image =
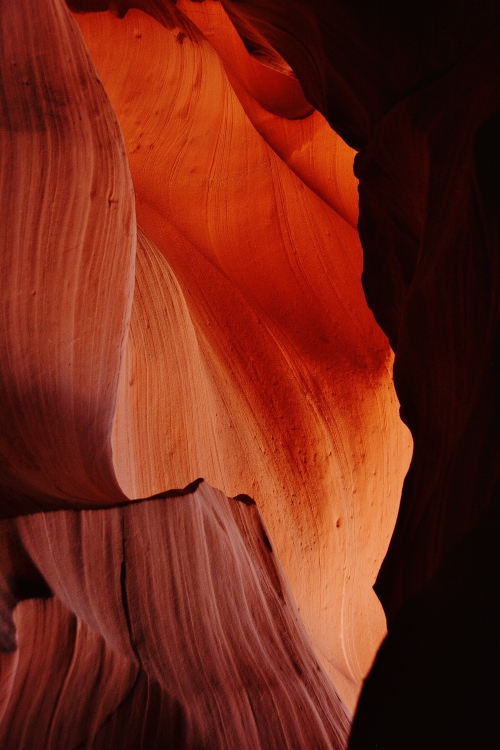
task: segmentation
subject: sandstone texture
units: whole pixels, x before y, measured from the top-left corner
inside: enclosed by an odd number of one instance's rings
[[[495,747],[500,729],[493,682],[500,668],[497,639],[499,430],[499,247],[500,12],[494,0],[419,2],[315,0],[67,0],[0,2],[0,285],[0,746],[8,748],[333,748],[401,750]]]

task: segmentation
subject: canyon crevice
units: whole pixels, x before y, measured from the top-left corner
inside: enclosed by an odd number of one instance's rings
[[[1,34],[0,195],[1,204],[0,397],[0,746],[7,748],[339,748],[492,748],[498,740],[495,681],[500,665],[495,616],[498,585],[498,331],[499,12],[494,1],[418,3],[269,0],[138,0],[134,3],[93,0],[0,1]]]

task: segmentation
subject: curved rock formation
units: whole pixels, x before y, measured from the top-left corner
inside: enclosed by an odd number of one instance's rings
[[[132,318],[130,372],[124,380],[135,385],[122,396],[135,414],[124,415],[115,435],[128,440],[125,465],[149,472],[147,484],[135,485],[129,473],[130,494],[145,496],[169,486],[182,486],[199,474],[231,496],[244,489],[256,499],[263,513],[313,643],[336,684],[351,705],[385,627],[371,588],[391,530],[409,443],[398,419],[389,373],[390,353],[364,301],[360,284],[361,258],[356,232],[339,213],[354,222],[351,187],[341,188],[349,177],[346,149],[317,112],[304,120],[284,121],[266,110],[239,86],[237,97],[229,81],[238,79],[249,55],[241,44],[223,65],[211,44],[188,22],[168,29],[139,11],[131,11],[121,20],[110,14],[76,16],[118,117],[125,140],[135,188],[138,220],[161,254],[149,249],[148,275],[176,277],[184,296],[197,340],[190,335],[189,353],[168,349],[144,310]],[[231,32],[218,3],[186,8],[205,30],[216,18],[221,47]],[[138,270],[137,292],[148,296],[147,307],[166,309],[158,287],[172,287],[172,281],[155,282],[156,291],[139,292],[147,270]],[[330,163],[320,159],[325,150],[338,155],[334,182]],[[123,426],[127,422],[135,437],[135,449]],[[176,376],[172,359],[185,363]],[[169,340],[180,340],[179,322]],[[381,498],[376,515],[372,512],[376,498]],[[235,60],[230,80],[225,74]],[[172,458],[164,461],[167,444]],[[163,393],[173,394],[168,404]]]
[[[112,11],[72,16],[62,0],[21,1],[14,8],[2,2],[1,171],[2,232],[0,346],[2,536],[0,599],[0,736],[5,747],[67,747],[345,747],[350,713],[385,631],[385,616],[372,588],[392,534],[410,446],[391,381],[392,353],[363,295],[396,352],[395,377],[404,418],[416,444],[394,534],[375,588],[389,620],[389,634],[366,681],[349,746],[354,748],[494,747],[498,734],[494,701],[487,685],[500,664],[496,636],[498,438],[497,357],[499,27],[496,3],[411,3],[403,13],[391,2],[203,1],[111,3]],[[72,9],[105,10],[110,3],[73,0]],[[353,146],[360,185],[359,243]]]
[[[349,724],[344,708],[312,652],[257,507],[246,495],[231,500],[202,482],[175,496],[126,504],[120,508],[95,511],[40,513],[0,524],[3,547],[10,550],[12,596],[21,600],[42,582],[56,598],[45,603],[18,605],[15,618],[19,633],[19,657],[0,734],[1,747],[32,747],[35,736],[38,747],[75,747],[81,744],[93,747],[218,747],[267,748],[300,747],[337,748],[344,745]],[[36,577],[27,575],[28,564],[37,571]]]
[[[111,450],[111,429],[133,293],[136,232],[133,190],[118,123],[69,12],[61,3],[19,3],[15,9],[2,3],[1,162],[0,172],[2,209],[1,236],[1,349],[0,402],[2,433],[0,441],[2,516],[43,509],[113,502],[124,498],[114,475]]]

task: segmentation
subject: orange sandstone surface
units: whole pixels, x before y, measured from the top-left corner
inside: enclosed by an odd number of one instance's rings
[[[411,451],[409,432],[399,419],[389,345],[367,306],[361,286],[362,256],[357,230],[357,192],[352,151],[308,103],[294,75],[277,53],[273,68],[250,55],[219,2],[180,0],[167,23],[135,9],[120,18],[108,12],[72,16],[62,0],[21,0],[14,8],[0,5],[2,44],[1,174],[2,236],[0,323],[2,435],[0,445],[2,500],[0,576],[0,744],[10,748],[48,747],[141,747],[342,748],[346,742],[350,713],[385,631],[385,616],[372,588],[391,536]]]
[[[130,338],[115,425],[115,465],[125,464],[119,480],[131,496],[146,496],[170,486],[183,486],[199,475],[231,496],[245,490],[255,498],[265,517],[312,642],[341,688],[356,688],[367,669],[384,627],[379,605],[371,589],[394,523],[401,483],[409,456],[408,433],[399,420],[390,374],[391,352],[365,303],[360,282],[362,257],[356,232],[345,219],[354,223],[356,194],[351,152],[317,112],[302,120],[284,120],[266,110],[247,91],[240,101],[228,78],[241,81],[249,55],[236,38],[219,3],[186,4],[188,12],[221,48],[228,36],[234,45],[222,61],[211,45],[192,27],[167,29],[139,11],[130,11],[123,20],[107,14],[76,17],[121,125],[135,189],[138,223],[156,247],[140,241]]]

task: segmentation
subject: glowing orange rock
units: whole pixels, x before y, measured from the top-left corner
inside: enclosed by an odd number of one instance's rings
[[[246,90],[242,95],[246,51],[237,44],[220,9],[179,5],[210,28],[214,39],[234,41],[235,70],[230,74],[244,105],[239,100],[213,47],[187,20],[169,29],[139,11],[130,11],[123,20],[106,13],[76,17],[122,126],[134,183],[139,223],[161,252],[148,250],[149,259],[137,276],[141,313],[133,313],[127,375],[123,375],[114,436],[116,464],[125,468],[120,480],[131,494],[146,496],[169,486],[182,486],[199,474],[229,495],[249,491],[262,509],[313,644],[337,686],[351,706],[385,628],[383,616],[371,588],[391,533],[402,479],[409,455],[408,433],[399,421],[390,374],[391,354],[365,303],[360,283],[361,254],[356,232],[332,206],[353,222],[352,172],[348,189],[335,188],[325,145],[340,153],[339,141],[316,112],[305,120],[285,121],[263,109]],[[173,321],[172,333],[159,344],[161,319]],[[348,170],[343,160],[337,184],[343,183]],[[189,332],[185,343],[179,348],[182,327]],[[161,287],[175,296],[161,301]],[[229,71],[232,57],[226,55],[224,64]]]
[[[299,178],[355,228],[357,221],[357,183],[353,176],[352,164],[354,153],[331,128],[320,113],[312,109],[310,105],[304,106],[304,95],[296,78],[278,71],[260,62],[249,54],[225,12],[221,3],[213,0],[206,0],[202,3],[194,3],[189,0],[183,0],[175,6],[195,23],[211,43],[220,57],[231,85],[251,122],[267,143]],[[277,109],[276,100],[281,104]]]

